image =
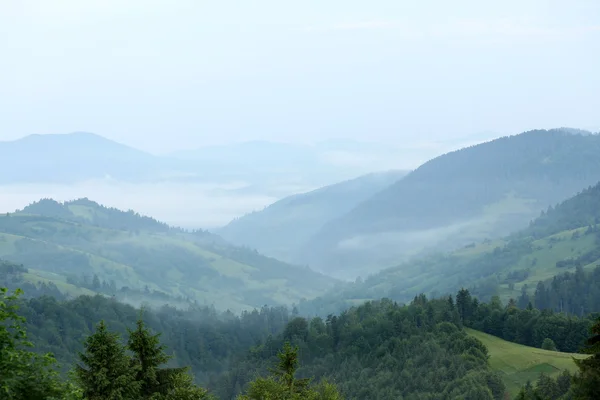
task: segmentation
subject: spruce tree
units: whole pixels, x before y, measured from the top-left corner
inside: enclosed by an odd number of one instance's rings
[[[129,336],[127,347],[133,354],[133,364],[136,371],[136,379],[140,384],[140,395],[142,399],[149,399],[155,394],[166,394],[176,386],[176,382],[181,381],[180,375],[186,373],[186,368],[159,368],[161,365],[166,363],[171,357],[165,353],[165,346],[160,344],[160,334],[153,334],[146,328],[144,323],[140,316],[137,322],[135,330],[128,330]]]
[[[108,331],[103,320],[97,325],[95,333],[88,337],[84,344],[85,352],[78,355],[82,364],[76,365],[75,370],[77,380],[83,391],[84,398],[90,400],[117,400],[138,399],[140,384],[136,380],[137,369],[132,364],[131,359],[126,353],[125,347],[120,343],[119,335]]]
[[[298,365],[298,347],[292,347],[287,341],[283,349],[278,355],[279,361],[277,367],[272,371],[272,375],[266,378],[259,378],[250,383],[247,394],[239,396],[237,400],[265,400],[269,399],[278,400],[342,400],[341,395],[335,385],[324,382],[309,388],[310,379],[297,379],[295,375]]]
[[[18,298],[23,292],[18,288],[13,294],[9,294],[8,289],[0,286],[0,398],[10,400],[45,400],[51,398],[64,398],[65,391],[64,385],[60,383],[57,372],[55,369],[56,361],[51,354],[41,355],[26,350],[25,348],[34,346],[27,340],[27,335],[23,326],[25,319],[17,313],[18,309]]]
[[[587,346],[584,350],[584,352],[591,355],[590,357],[582,360],[575,360],[580,372],[574,379],[574,399],[600,399],[600,317],[597,322],[591,328],[592,337],[588,339]]]

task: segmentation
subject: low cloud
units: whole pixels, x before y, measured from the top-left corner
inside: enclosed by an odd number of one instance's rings
[[[264,191],[241,191],[236,189],[237,185],[219,185],[178,183],[135,184],[101,181],[90,181],[74,185],[12,185],[0,186],[2,197],[0,201],[0,212],[12,212],[42,198],[52,198],[59,201],[65,201],[86,197],[103,205],[124,210],[130,209],[176,226],[208,229],[222,226],[234,218],[251,211],[261,209],[279,199],[265,194]]]

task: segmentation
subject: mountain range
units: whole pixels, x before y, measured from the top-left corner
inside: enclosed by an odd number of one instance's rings
[[[296,245],[294,262],[308,265],[336,277],[352,279],[359,275],[364,277],[381,269],[433,250],[449,250],[488,238],[499,238],[523,227],[542,210],[575,194],[579,190],[600,181],[600,135],[569,129],[531,131],[472,146],[437,157],[425,163],[401,179],[358,204],[350,211],[327,222],[307,241]]]
[[[238,310],[259,307],[265,304],[289,304],[321,294],[334,284],[335,280],[304,267],[287,264],[261,255],[255,251],[231,245],[218,236],[200,230],[190,232],[171,227],[152,218],[103,206],[88,199],[80,199],[63,203],[48,199],[42,199],[14,213],[0,215],[0,258],[15,263],[26,265],[28,269],[27,279],[34,284],[52,284],[65,294],[76,295],[91,291],[107,294],[119,293],[123,296],[135,296],[143,301],[153,302],[156,297],[184,300],[214,306],[218,309]]]
[[[255,141],[189,149],[165,155],[153,155],[89,132],[76,132],[67,134],[33,134],[17,140],[0,142],[0,158],[14,168],[0,172],[0,184],[31,183],[75,183],[83,181],[110,178],[121,181],[132,182],[166,181],[197,182],[244,182],[250,186],[299,185],[303,187],[312,188],[348,179],[377,170],[385,170],[402,163],[394,157],[394,150],[388,145],[347,141],[327,141],[313,145]]]
[[[588,298],[600,298],[600,291],[596,288],[591,289],[593,293],[569,293],[559,287],[557,277],[566,273],[579,282],[585,281],[584,274],[592,274],[600,278],[600,182],[581,191],[573,197],[543,211],[526,227],[505,237],[473,243],[448,253],[438,252],[385,269],[365,279],[339,286],[325,295],[302,305],[304,312],[325,314],[338,311],[367,300],[385,297],[401,302],[409,302],[418,292],[437,297],[465,287],[482,301],[488,301],[496,296],[506,304],[512,299],[520,299],[520,307],[526,307],[530,301],[537,307],[543,308],[552,307],[557,311],[580,315],[595,311],[584,306]],[[544,283],[562,295],[549,304],[535,304],[534,297]]]

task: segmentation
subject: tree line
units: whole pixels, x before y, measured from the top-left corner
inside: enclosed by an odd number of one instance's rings
[[[78,359],[71,369],[69,379],[61,379],[56,368],[56,360],[50,352],[42,355],[26,349],[34,345],[27,340],[26,329],[22,326],[26,319],[18,314],[19,298],[23,291],[17,290],[12,294],[5,288],[0,288],[0,379],[1,399],[15,400],[205,400],[214,398],[207,390],[196,385],[188,367],[169,367],[164,365],[172,358],[166,352],[166,348],[160,341],[160,333],[154,334],[148,329],[141,317],[137,320],[135,329],[127,329],[129,339],[123,344],[118,333],[110,331],[104,321],[98,322],[93,333],[83,341],[83,351],[78,354]],[[323,381],[313,386],[309,379],[297,379],[298,350],[287,343],[278,355],[280,361],[270,376],[258,378],[248,384],[247,392],[238,396],[239,400],[263,400],[270,399],[293,400],[338,400],[342,398],[336,386]]]
[[[270,392],[274,399],[372,399],[504,399],[505,388],[500,376],[489,368],[487,348],[461,328],[468,326],[517,342],[532,340],[536,346],[568,351],[584,349],[590,331],[600,333],[591,318],[577,318],[529,307],[521,311],[513,301],[505,306],[497,299],[482,304],[463,288],[456,296],[431,299],[421,294],[406,306],[387,299],[370,302],[327,317],[303,318],[283,308],[264,308],[236,316],[201,307],[179,310],[169,307],[158,310],[145,310],[142,319],[137,309],[100,296],[83,296],[66,302],[47,297],[21,300],[4,289],[0,301],[2,325],[0,332],[3,355],[2,376],[11,376],[4,385],[15,393],[40,393],[39,397],[19,397],[14,393],[10,399],[30,398],[101,399],[174,398],[267,399]],[[579,364],[581,372],[571,379],[567,392],[546,390],[541,387],[565,387],[564,382],[543,380],[523,395],[546,393],[574,396],[575,388],[588,385],[598,375],[597,348],[592,348],[593,357]],[[36,345],[33,351],[22,350],[27,338]],[[113,397],[100,397],[99,392],[115,393]],[[174,392],[192,394],[173,398]],[[64,368],[57,368],[55,355]],[[564,398],[553,395],[542,400]]]

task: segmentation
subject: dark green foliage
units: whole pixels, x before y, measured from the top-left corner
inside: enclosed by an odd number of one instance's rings
[[[498,298],[493,298],[490,303],[479,303],[466,291],[461,291],[457,297],[462,297],[465,304],[469,304],[472,311],[471,317],[463,322],[467,326],[493,335],[509,341],[518,343],[533,347],[542,347],[545,341],[551,340],[557,349],[563,352],[577,353],[585,342],[591,321],[589,318],[580,318],[552,312],[551,310],[540,310],[531,308],[519,309],[514,301],[505,307]]]
[[[165,395],[175,388],[175,376],[186,372],[186,368],[160,368],[160,366],[166,363],[171,357],[167,356],[165,352],[166,346],[160,344],[160,334],[152,335],[145,325],[141,318],[137,321],[135,330],[128,329],[129,337],[127,347],[133,354],[133,370],[137,371],[136,381],[140,383],[139,396],[143,399],[149,399],[155,394]]]
[[[287,341],[282,350],[278,355],[279,361],[277,367],[272,370],[272,375],[266,378],[259,378],[250,383],[246,394],[238,396],[238,400],[263,400],[267,399],[288,400],[342,400],[342,397],[335,385],[330,384],[326,381],[322,381],[319,385],[309,387],[310,379],[297,379],[295,375],[298,367],[298,347],[292,347]]]
[[[78,382],[82,389],[85,398],[91,400],[118,400],[137,399],[141,383],[135,379],[139,366],[132,363],[125,351],[125,347],[121,344],[118,334],[109,332],[105,323],[101,321],[97,326],[94,334],[88,337],[84,343],[85,351],[79,355],[81,363],[75,366],[75,370]]]
[[[553,351],[557,351],[557,349],[556,345],[553,340],[549,338],[545,338],[543,342],[542,343],[541,348],[545,350]]]
[[[569,400],[573,399],[573,394],[571,382],[573,378],[568,371],[564,371],[554,379],[542,373],[534,386],[529,384],[522,388],[516,399],[519,400]]]
[[[416,396],[425,399],[434,399],[440,392],[449,399],[469,398],[500,399],[504,392],[503,384],[487,365],[487,349],[480,342],[461,331],[454,323],[461,323],[456,304],[451,307],[448,299],[429,300],[419,295],[411,306],[400,306],[388,300],[372,302],[327,319],[294,317],[287,326],[288,314],[277,309],[262,309],[236,317],[200,308],[183,311],[171,308],[144,312],[145,323],[138,322],[137,328],[130,331],[128,346],[132,353],[124,356],[124,348],[117,339],[118,333],[124,333],[138,318],[139,313],[135,309],[101,297],[82,297],[62,303],[49,298],[32,299],[23,303],[22,312],[29,317],[29,326],[39,351],[52,348],[67,366],[87,336],[83,365],[78,368],[79,380],[87,392],[93,395],[94,391],[112,392],[115,398],[127,398],[132,394],[124,389],[125,382],[139,382],[127,385],[127,389],[145,388],[144,398],[150,398],[153,393],[163,399],[191,398],[198,399],[206,398],[207,392],[193,386],[188,375],[179,366],[190,364],[201,382],[222,399],[231,399],[242,392],[258,374],[266,373],[271,365],[279,363],[278,372],[257,382],[256,388],[275,390],[283,386],[299,388],[305,387],[309,377],[319,382],[324,379],[335,383],[346,399],[370,399],[375,394],[382,399]],[[314,399],[340,399],[334,386],[324,382],[309,387]],[[151,334],[146,324],[161,335],[161,339],[175,357],[170,362],[157,335]],[[94,322],[100,319],[108,320],[90,336]],[[285,341],[291,341],[299,351],[284,347]],[[110,364],[114,366],[107,371],[99,368]],[[283,357],[277,358],[278,351],[283,346]],[[105,327],[109,324],[116,332],[112,333]],[[294,367],[297,361],[301,364],[297,371]],[[461,296],[469,300],[468,292]],[[116,371],[124,375],[112,376]]]
[[[293,319],[293,326],[280,335],[269,339],[253,350],[249,358],[240,362],[219,385],[218,393],[223,393],[221,398],[231,398],[234,383],[242,388],[251,380],[252,372],[261,373],[278,360],[276,353],[291,336],[293,344],[299,348],[298,354],[301,367],[297,370],[300,378],[326,379],[336,383],[345,399],[386,399],[409,398],[432,399],[440,398],[457,399],[467,398],[480,399],[503,399],[504,386],[499,377],[490,371],[487,362],[487,349],[477,340],[469,336],[448,320],[449,304],[447,300],[429,300],[421,297],[409,306],[400,306],[388,300],[369,302],[326,320],[315,318],[302,325]],[[308,334],[304,337],[291,332],[303,331],[304,327],[308,327]]]
[[[66,388],[58,379],[58,374],[55,369],[55,358],[50,354],[40,355],[25,349],[33,346],[27,339],[26,331],[22,325],[25,321],[23,317],[17,314],[18,306],[18,296],[23,292],[19,290],[10,295],[6,288],[0,287],[0,398],[4,400],[43,400],[55,398],[62,398],[67,394]]]
[[[84,344],[86,352],[79,355],[82,364],[75,365],[75,374],[85,400],[138,400],[142,399],[155,400],[201,400],[210,398],[207,391],[194,385],[192,377],[188,373],[188,368],[165,368],[160,366],[171,358],[165,354],[165,347],[159,341],[159,334],[152,335],[140,319],[135,330],[129,330],[129,338],[126,346],[133,356],[126,354],[126,347],[120,343],[118,334],[109,332],[103,320],[98,324],[95,333],[87,338]]]
[[[208,386],[227,370],[233,362],[255,344],[283,331],[289,319],[288,310],[283,307],[263,308],[249,312],[244,312],[237,316],[230,312],[221,313],[210,307],[194,306],[185,311],[168,306],[159,309],[144,311],[144,328],[161,333],[160,339],[173,357],[167,364],[168,368],[189,365],[199,382]],[[72,300],[61,302],[49,297],[33,298],[21,304],[21,314],[27,318],[27,327],[38,351],[48,351],[53,353],[65,368],[77,361],[76,357],[77,353],[83,351],[83,340],[92,334],[96,321],[103,320],[110,329],[123,336],[128,334],[128,327],[135,326],[140,312],[133,307],[102,296],[82,296]]]
[[[578,267],[574,273],[569,272],[556,276],[549,282],[541,282],[537,285],[535,293],[532,299],[525,294],[528,300],[531,300],[536,307],[542,309],[550,309],[557,312],[563,312],[581,316],[600,311],[600,267],[595,268],[594,270],[588,273],[584,272],[582,268]],[[524,299],[520,299],[519,302],[524,302]]]
[[[583,360],[575,360],[580,372],[575,378],[574,399],[596,399],[600,398],[600,317],[595,324],[591,327],[590,331],[592,335],[588,340],[584,352],[592,355],[588,358]]]

